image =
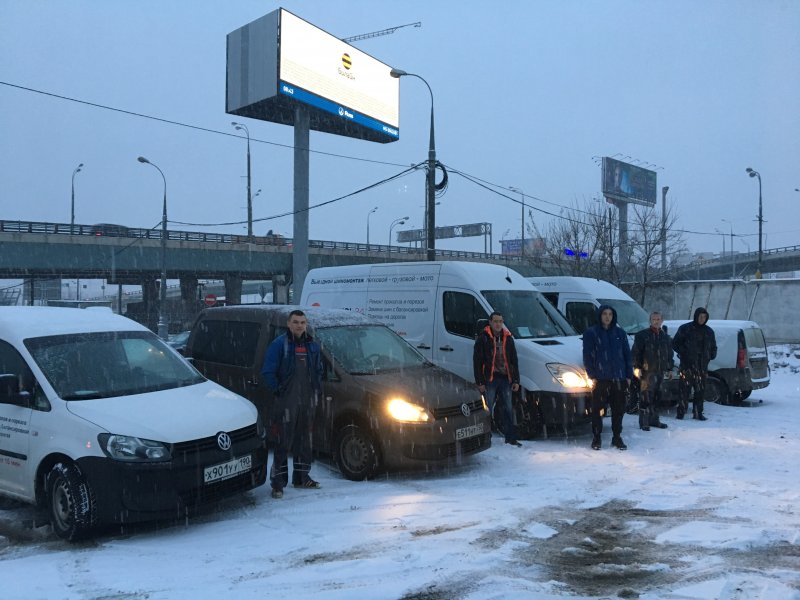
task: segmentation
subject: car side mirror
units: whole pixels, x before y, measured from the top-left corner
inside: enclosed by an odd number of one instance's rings
[[[30,397],[30,392],[21,392],[19,386],[19,379],[17,375],[13,374],[0,374],[0,403],[17,405],[26,407],[29,403]]]
[[[489,320],[485,318],[482,318],[477,320],[475,333],[475,337],[489,325]]]

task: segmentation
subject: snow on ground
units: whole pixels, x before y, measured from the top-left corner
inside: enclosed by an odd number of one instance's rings
[[[672,411],[663,416],[668,430],[640,431],[635,416],[625,416],[626,453],[609,448],[610,427],[607,422],[602,452],[591,451],[589,431],[510,447],[495,436],[493,448],[454,468],[430,473],[392,474],[371,482],[351,483],[320,461],[311,472],[323,485],[322,490],[288,490],[283,500],[273,500],[264,486],[185,523],[150,525],[122,532],[106,532],[90,542],[72,546],[53,537],[48,527],[31,528],[31,509],[7,505],[0,514],[0,577],[3,599],[174,598],[261,598],[471,600],[491,598],[800,599],[800,416],[800,361],[790,346],[772,346],[772,383],[740,407],[707,405],[708,421],[676,420]]]

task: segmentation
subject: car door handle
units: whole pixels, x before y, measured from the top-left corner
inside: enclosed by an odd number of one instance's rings
[[[431,349],[430,345],[424,344],[426,343],[422,343],[416,346],[419,349],[424,349],[426,350]]]
[[[248,386],[253,387],[258,387],[259,385],[258,381],[252,380],[246,380],[245,382]]]
[[[454,351],[454,348],[450,347],[452,346],[446,345],[448,346],[443,346],[439,348],[440,350],[450,352]]]

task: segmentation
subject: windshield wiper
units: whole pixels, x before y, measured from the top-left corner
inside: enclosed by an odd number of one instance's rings
[[[83,400],[98,399],[106,397],[106,394],[102,394],[96,391],[79,391],[72,394],[62,396],[62,399],[67,400]]]

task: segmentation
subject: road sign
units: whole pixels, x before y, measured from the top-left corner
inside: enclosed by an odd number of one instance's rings
[[[216,295],[212,293],[207,293],[204,298],[204,302],[206,306],[210,307],[214,306],[217,302],[217,297]]]

